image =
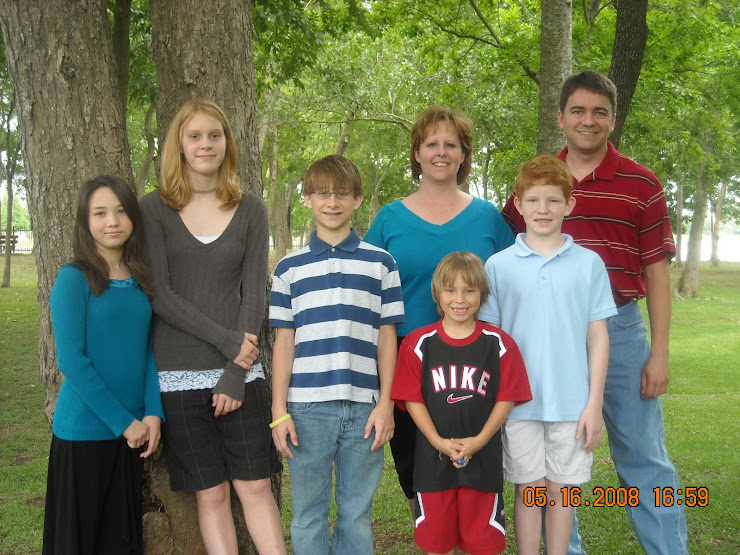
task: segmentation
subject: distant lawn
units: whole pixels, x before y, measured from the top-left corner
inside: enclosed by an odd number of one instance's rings
[[[701,268],[701,299],[674,302],[671,344],[672,379],[669,391],[663,398],[668,449],[675,464],[683,487],[708,487],[709,506],[686,508],[691,553],[737,555],[740,551],[740,458],[740,428],[738,424],[740,389],[740,263]],[[37,345],[38,312],[35,264],[31,255],[14,255],[11,289],[0,289],[1,338],[0,342],[0,555],[40,554],[45,479],[50,433],[43,415],[44,393],[38,378]],[[387,450],[384,471],[374,504],[374,528],[378,553],[420,553],[413,545],[411,520],[405,500],[397,483],[390,454]],[[625,512],[620,508],[584,507],[578,512],[586,550],[594,554],[640,554],[641,550],[630,529]],[[591,483],[583,487],[584,498],[593,501],[592,488],[618,486],[606,443],[597,450]],[[511,486],[504,492],[508,513],[508,554],[516,553],[511,519],[513,504]],[[283,494],[283,515],[287,534],[290,518],[290,489],[286,470]],[[653,503],[652,496],[642,493],[640,503]],[[674,283],[679,270],[671,270]]]

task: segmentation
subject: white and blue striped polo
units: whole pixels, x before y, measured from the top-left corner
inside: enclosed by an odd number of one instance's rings
[[[349,236],[334,247],[319,239],[314,232],[307,246],[283,258],[276,267],[270,301],[269,322],[272,327],[294,328],[296,349],[287,401],[292,402],[318,402],[336,400],[349,400],[359,402],[372,402],[378,396],[377,347],[380,325],[401,323],[405,317],[399,276],[395,260],[385,251],[360,240],[353,229]]]

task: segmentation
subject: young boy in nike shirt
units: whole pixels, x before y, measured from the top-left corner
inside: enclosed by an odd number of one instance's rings
[[[415,451],[414,488],[416,495],[415,543],[428,553],[447,553],[457,548],[469,554],[500,553],[505,548],[501,435],[500,427],[513,406],[532,399],[526,373],[518,347],[505,332],[477,320],[478,310],[490,293],[481,259],[469,252],[456,252],[448,255],[438,264],[432,279],[432,294],[443,320],[414,331],[405,338],[400,347],[391,396],[400,408],[408,410],[418,429]]]
[[[545,541],[548,553],[567,553],[573,518],[573,508],[563,502],[563,488],[584,483],[590,479],[594,450],[603,438],[602,405],[609,351],[606,318],[616,313],[605,265],[596,253],[573,243],[572,237],[561,233],[562,222],[575,206],[572,177],[566,164],[554,156],[539,156],[523,164],[516,178],[516,207],[526,223],[526,232],[518,235],[514,245],[490,257],[485,266],[492,294],[481,309],[480,319],[499,326],[513,337],[521,349],[527,368],[534,401],[511,411],[504,426],[504,478],[516,485],[514,524],[519,554],[539,554],[543,505],[545,509]],[[531,503],[538,498],[545,501]]]

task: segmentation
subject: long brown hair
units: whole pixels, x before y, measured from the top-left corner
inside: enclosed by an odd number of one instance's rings
[[[137,200],[132,188],[119,177],[111,175],[101,175],[84,183],[80,190],[73,233],[73,263],[82,270],[94,295],[98,296],[106,290],[110,281],[110,270],[107,263],[98,252],[89,228],[89,205],[91,196],[99,189],[107,187],[115,194],[126,214],[132,223],[132,234],[125,243],[122,260],[132,272],[141,289],[149,296],[153,294],[150,271],[145,257],[143,243],[143,221]]]
[[[217,119],[224,129],[226,142],[225,155],[219,170],[216,193],[217,198],[222,202],[221,207],[228,209],[238,204],[242,197],[242,192],[237,183],[236,174],[238,163],[238,156],[231,126],[223,110],[214,102],[203,99],[191,99],[183,104],[174,117],[169,127],[163,148],[159,189],[160,196],[167,205],[178,211],[187,205],[192,195],[192,187],[188,180],[185,170],[186,163],[181,148],[183,132],[189,121],[199,112]]]

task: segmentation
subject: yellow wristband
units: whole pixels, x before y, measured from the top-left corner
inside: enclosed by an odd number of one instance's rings
[[[289,414],[287,414],[270,423],[269,426],[272,429],[279,425],[281,423],[293,417]]]

